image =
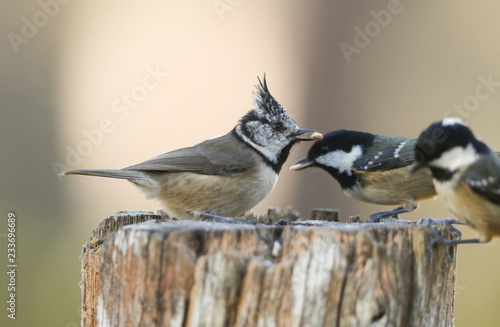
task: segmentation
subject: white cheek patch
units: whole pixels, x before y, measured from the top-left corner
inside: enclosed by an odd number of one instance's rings
[[[258,144],[262,146],[266,145],[273,135],[273,133],[270,128],[265,128],[265,126],[261,123],[257,121],[251,121],[246,124],[246,126],[247,130],[252,134]]]
[[[349,176],[352,174],[351,170],[355,161],[362,155],[362,151],[361,146],[357,145],[352,147],[351,152],[345,152],[341,150],[332,151],[328,153],[317,158],[316,161],[320,164],[330,167],[335,168],[341,173],[346,172]]]
[[[266,129],[261,123],[255,122],[249,122],[246,126],[248,130],[255,137],[255,142],[251,139],[246,136],[241,129],[240,125],[237,126],[236,130],[238,134],[247,144],[251,146],[260,153],[273,163],[277,163],[279,154],[284,147],[289,144],[289,140],[281,140],[273,137],[273,133],[270,129]]]
[[[457,169],[471,164],[476,161],[479,157],[471,143],[465,148],[458,146],[453,148],[443,153],[439,158],[433,160],[428,164],[432,167],[437,167],[447,169],[453,171]]]

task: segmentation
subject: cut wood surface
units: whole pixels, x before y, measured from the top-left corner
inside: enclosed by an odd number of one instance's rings
[[[163,219],[162,215],[140,212],[124,212],[106,219],[94,232],[94,238],[82,249],[82,321],[84,326],[372,326],[453,326],[456,247],[426,246],[432,235],[430,228],[412,221],[392,219],[379,223],[344,223],[313,220],[293,222],[286,226],[234,224],[193,221],[146,221]],[[456,237],[449,228],[434,226],[440,235],[449,238]],[[267,219],[274,222],[291,213],[288,209]]]

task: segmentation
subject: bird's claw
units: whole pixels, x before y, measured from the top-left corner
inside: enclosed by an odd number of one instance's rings
[[[400,206],[401,207],[397,207],[392,210],[388,211],[381,211],[371,214],[368,223],[376,223],[380,222],[381,219],[386,218],[392,218],[399,219],[398,214],[408,212],[408,209]]]
[[[463,240],[461,237],[461,233],[458,229],[453,226],[453,224],[464,224],[463,222],[457,219],[451,218],[439,219],[427,218],[423,218],[416,222],[419,224],[425,224],[430,228],[433,235],[432,239],[428,242],[427,247],[432,250],[433,245],[437,243],[446,246],[454,246],[460,244],[475,244],[484,242],[484,240],[478,239],[469,239]],[[444,238],[433,228],[433,224],[445,226],[445,227],[449,228],[459,236],[455,239],[448,239]]]
[[[462,240],[461,239],[462,234],[460,230],[453,226],[455,224],[464,224],[463,222],[457,219],[453,218],[436,219],[428,217],[424,218],[419,219],[416,224],[421,224],[426,225],[432,227],[431,225],[440,225],[448,228],[458,235],[458,240]],[[445,239],[440,236],[439,237],[444,241],[446,241],[446,239]],[[441,242],[439,242],[443,244],[445,243]],[[436,242],[438,241],[434,241],[434,243]],[[434,228],[433,231],[435,232]]]
[[[281,219],[275,223],[274,226],[287,226],[290,222],[288,220],[284,219]]]
[[[383,211],[384,212],[378,212],[370,215],[370,221],[369,219],[367,223],[376,223],[380,222],[381,219],[389,218],[393,218],[397,219],[399,218],[397,214],[391,214],[387,212]]]

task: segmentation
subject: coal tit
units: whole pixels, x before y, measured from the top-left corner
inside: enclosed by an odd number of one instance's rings
[[[471,240],[438,240],[442,243],[449,244],[489,242],[494,236],[500,236],[500,160],[497,153],[492,152],[486,144],[476,138],[467,125],[458,118],[448,118],[433,124],[421,133],[416,144],[415,153],[415,163],[411,170],[414,174],[427,169],[420,169],[428,166],[431,171],[435,188],[439,197],[445,204],[451,213],[480,233],[480,238]]]
[[[355,199],[365,202],[382,205],[400,205],[392,210],[376,212],[370,216],[372,222],[402,213],[410,212],[416,209],[419,201],[435,197],[436,195],[429,170],[424,169],[420,170],[410,177],[407,173],[414,162],[414,148],[416,140],[411,138],[383,136],[354,130],[337,130],[325,134],[323,139],[315,142],[311,147],[306,158],[301,159],[289,169],[296,171],[311,167],[319,167],[327,172],[338,181],[345,194]]]
[[[232,217],[242,215],[260,202],[273,190],[283,164],[286,160],[293,145],[300,141],[319,139],[323,136],[311,130],[301,129],[285,110],[270,93],[264,76],[263,83],[259,78],[259,84],[254,95],[255,107],[240,119],[235,127],[225,135],[205,141],[193,146],[176,150],[163,154],[141,163],[119,170],[100,169],[94,170],[76,170],[65,172],[64,175],[85,175],[125,179],[139,187],[147,197],[160,200],[164,206],[168,215],[180,219],[201,218],[204,213]]]

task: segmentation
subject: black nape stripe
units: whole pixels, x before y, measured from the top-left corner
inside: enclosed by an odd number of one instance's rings
[[[450,181],[451,180],[453,176],[458,170],[451,171],[447,169],[434,167],[430,167],[431,171],[434,178],[439,181],[442,182]]]

